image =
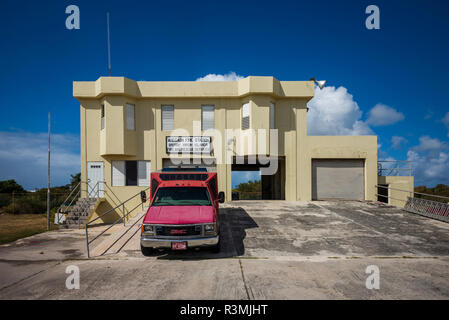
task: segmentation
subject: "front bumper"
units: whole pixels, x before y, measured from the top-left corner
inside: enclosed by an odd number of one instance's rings
[[[156,248],[171,248],[171,243],[176,242],[187,242],[187,248],[200,247],[207,247],[217,245],[219,241],[219,235],[215,236],[202,238],[174,239],[169,239],[153,238],[146,236],[141,236],[141,246],[145,247]]]

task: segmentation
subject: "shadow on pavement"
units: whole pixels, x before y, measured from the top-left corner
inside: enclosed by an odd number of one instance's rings
[[[153,254],[157,259],[178,260],[193,260],[212,259],[227,258],[244,255],[245,251],[244,242],[246,235],[246,229],[255,228],[259,227],[255,221],[251,217],[243,208],[240,207],[236,208],[220,208],[220,253],[212,253],[209,248],[193,249],[193,248],[186,251],[173,251],[169,250],[157,251]]]

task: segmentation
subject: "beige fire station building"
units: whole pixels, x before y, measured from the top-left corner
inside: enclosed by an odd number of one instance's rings
[[[377,200],[377,183],[408,189],[413,188],[413,177],[378,177],[377,136],[307,136],[307,102],[314,97],[314,83],[310,81],[281,81],[269,76],[251,76],[238,81],[220,82],[158,82],[136,81],[122,77],[102,77],[95,81],[73,82],[74,97],[80,102],[81,126],[81,181],[88,181],[91,187],[98,183],[102,186],[98,196],[112,206],[150,186],[150,172],[167,167],[202,167],[218,172],[219,190],[226,192],[226,201],[231,201],[232,171],[262,170],[262,198],[287,201],[334,199],[367,200]],[[406,197],[403,192],[395,196],[401,198]],[[272,165],[276,167],[274,172],[268,168]]]

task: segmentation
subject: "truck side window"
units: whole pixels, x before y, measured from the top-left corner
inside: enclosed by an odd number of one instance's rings
[[[151,189],[151,197],[152,199],[154,195],[159,183],[157,183],[159,182],[155,179],[152,180]]]
[[[213,194],[213,195],[215,199],[218,195],[217,184],[216,178],[215,178],[211,179],[211,180],[209,184]]]

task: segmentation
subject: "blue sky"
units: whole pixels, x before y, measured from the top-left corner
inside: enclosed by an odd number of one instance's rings
[[[54,144],[55,151],[53,185],[69,183],[69,174],[79,172],[79,104],[72,96],[72,81],[77,80],[91,81],[107,74],[106,27],[106,11],[111,13],[112,75],[129,77],[135,80],[195,80],[208,74],[271,75],[281,80],[307,80],[311,77],[328,80],[328,87],[311,106],[315,107],[309,123],[309,134],[375,134],[379,136],[379,158],[414,160],[416,183],[432,186],[438,183],[449,183],[449,89],[449,40],[449,1],[269,1],[82,1],[21,1],[1,0],[0,5],[0,36],[2,47],[0,54],[0,180],[14,178],[28,189],[46,186],[46,156],[45,133],[47,129],[47,111],[52,112],[52,131],[56,134]],[[365,25],[365,7],[375,3],[380,9],[380,30],[366,30]],[[66,30],[65,7],[75,3],[80,9],[80,30]]]

